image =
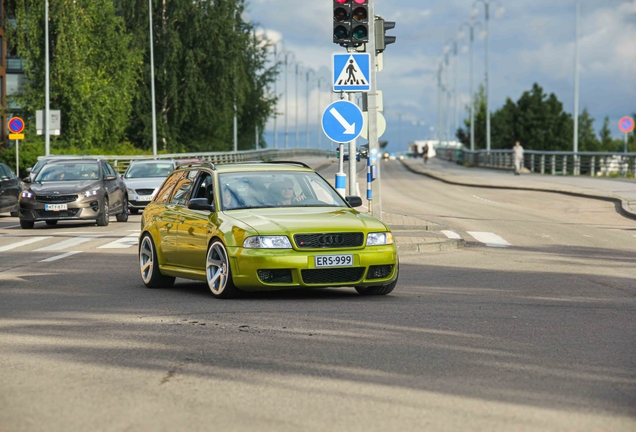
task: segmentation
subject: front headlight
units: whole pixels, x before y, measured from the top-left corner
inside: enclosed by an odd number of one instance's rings
[[[244,241],[243,248],[256,248],[279,249],[291,249],[292,247],[288,237],[284,236],[252,236],[254,237],[249,237]]]
[[[21,193],[21,197],[24,198],[30,199],[34,197],[34,194],[32,192],[28,191],[22,191]]]
[[[88,198],[89,197],[97,195],[98,191],[98,189],[93,189],[95,190],[90,190],[83,192],[83,195]]]
[[[136,195],[136,193],[133,189],[127,188],[126,190],[128,195],[131,196]]]
[[[367,237],[367,246],[384,245],[393,244],[392,233],[388,232],[383,232],[379,233],[369,233]]]

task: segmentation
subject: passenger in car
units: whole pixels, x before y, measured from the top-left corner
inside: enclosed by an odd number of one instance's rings
[[[302,194],[298,196],[295,196],[293,183],[290,181],[280,181],[270,184],[268,191],[268,203],[271,205],[290,205],[295,202],[303,201],[306,197]]]

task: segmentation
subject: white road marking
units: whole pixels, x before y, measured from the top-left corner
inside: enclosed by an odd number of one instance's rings
[[[132,234],[104,245],[97,247],[103,249],[120,249],[129,248],[138,244],[138,234]]]
[[[459,234],[449,230],[442,230],[441,232],[449,238],[452,239],[461,239],[461,237]]]
[[[43,240],[53,238],[49,236],[38,236],[36,237],[32,237],[28,239],[8,245],[0,247],[0,252],[2,252],[14,249],[19,247],[37,242]]]
[[[80,237],[71,238],[67,240],[45,247],[44,248],[36,249],[36,251],[54,251],[61,250],[81,244],[102,236],[78,236]]]
[[[594,238],[592,236],[588,235],[583,235],[583,237],[592,238]]]
[[[501,237],[493,233],[487,232],[467,232],[477,240],[491,247],[504,247],[511,246],[511,244]]]
[[[14,228],[21,227],[20,225],[11,225],[9,226],[1,227],[0,229],[10,229]]]
[[[493,201],[480,197],[476,195],[472,195],[474,198],[487,202],[491,203],[500,204],[499,202]]]
[[[72,252],[69,252],[59,255],[49,258],[39,261],[40,262],[50,262],[65,258],[73,255],[81,253],[82,252],[76,251]]]

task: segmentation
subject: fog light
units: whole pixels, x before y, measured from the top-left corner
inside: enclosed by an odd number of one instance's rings
[[[292,278],[290,269],[286,269],[266,270],[262,269],[256,271],[260,280],[265,283],[292,283]]]
[[[392,265],[383,265],[379,266],[370,266],[368,272],[367,279],[381,279],[389,277],[392,271]]]

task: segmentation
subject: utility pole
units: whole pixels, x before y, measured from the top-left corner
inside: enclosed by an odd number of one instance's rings
[[[579,31],[580,9],[580,2],[576,1],[575,24],[575,48],[574,81],[574,121],[573,144],[573,152],[578,153],[578,133],[579,111]]]
[[[50,115],[50,81],[49,74],[50,76],[49,55],[49,1],[45,0],[45,109],[43,123],[45,138],[45,154],[47,157],[50,153],[50,129],[49,125]]]
[[[375,29],[376,23],[374,9],[374,0],[369,0],[368,6],[369,22],[368,27],[370,36],[367,45],[367,50],[370,54],[370,90],[367,95],[368,101],[368,119],[369,129],[368,133],[370,154],[377,156],[377,180],[372,182],[371,189],[373,198],[372,215],[382,221],[382,205],[380,185],[381,174],[379,153],[378,130],[378,110],[377,99],[378,95],[377,90],[376,50]]]

